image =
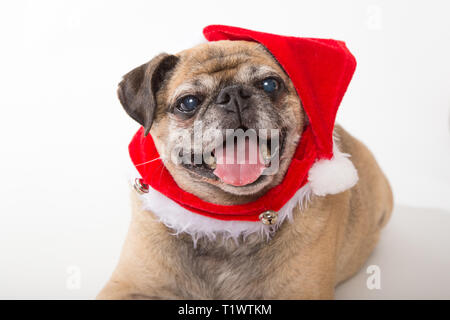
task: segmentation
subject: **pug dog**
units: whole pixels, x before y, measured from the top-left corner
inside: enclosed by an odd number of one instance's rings
[[[388,222],[393,206],[393,198],[389,183],[369,150],[341,127],[336,124],[334,132],[340,150],[350,155],[359,175],[359,181],[353,188],[337,194],[324,196],[312,196],[306,205],[293,207],[292,219],[281,224],[268,241],[263,234],[257,232],[231,238],[217,231],[214,237],[198,237],[194,242],[193,235],[166,225],[152,211],[145,209],[138,194],[132,189],[132,220],[119,262],[109,281],[98,295],[97,299],[333,299],[336,286],[356,273],[364,263],[376,245],[382,228]],[[223,205],[244,204],[259,198],[283,180],[308,119],[302,107],[302,103],[289,77],[277,61],[265,47],[255,42],[222,40],[202,44],[174,55],[161,54],[125,75],[118,89],[119,99],[127,113],[151,135],[168,171],[180,188],[204,200]],[[204,129],[247,129],[275,128],[280,130],[279,162],[276,174],[262,176],[250,183],[234,183],[214,173],[217,165],[212,162],[199,165],[188,165],[171,161],[171,153],[176,144],[174,137],[181,130],[193,133],[196,121],[201,121]],[[214,140],[212,136],[202,140],[202,147],[211,148]]]

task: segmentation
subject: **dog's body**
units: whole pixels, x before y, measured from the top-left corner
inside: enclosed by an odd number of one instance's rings
[[[392,209],[392,195],[388,182],[369,150],[359,141],[337,126],[335,130],[340,151],[350,154],[359,175],[359,181],[353,188],[335,195],[313,196],[304,207],[296,206],[293,211],[293,220],[284,222],[268,242],[261,234],[255,233],[245,238],[226,239],[218,232],[216,239],[200,238],[195,246],[190,234],[181,233],[176,236],[152,212],[142,209],[142,203],[136,192],[132,192],[133,214],[130,229],[117,267],[109,282],[97,297],[101,299],[298,299],[333,298],[335,286],[357,272],[376,245],[381,228],[387,223]],[[231,44],[225,41],[214,45],[208,44],[180,53],[171,63],[177,65],[168,68],[167,57],[165,74],[161,69],[161,61],[152,66],[152,62],[145,67],[147,76],[151,73],[149,68],[157,69],[160,85],[152,89],[155,96],[153,115],[143,115],[136,106],[130,107],[130,98],[139,95],[136,84],[132,93],[122,85],[121,101],[128,113],[150,131],[161,154],[167,154],[169,128],[188,127],[191,120],[169,115],[160,106],[174,100],[172,93],[180,91],[187,69],[191,70],[191,75],[213,76],[217,79],[237,77],[249,60],[275,71],[285,89],[276,97],[270,97],[271,105],[282,118],[272,116],[274,122],[270,123],[241,114],[240,121],[247,121],[245,127],[271,126],[282,128],[288,144],[282,149],[279,174],[261,180],[247,186],[231,186],[172,164],[168,160],[165,164],[180,187],[204,199],[209,199],[214,195],[214,202],[221,204],[239,204],[254,200],[281,181],[292,157],[306,120],[297,96],[288,78],[270,54],[252,43],[236,41]],[[219,51],[221,60],[206,72],[203,68],[196,74],[190,61],[193,56],[206,69],[206,61],[214,61]],[[251,91],[260,105],[268,102],[256,91]],[[235,128],[242,125],[229,120],[224,126]],[[140,81],[145,78],[144,73],[131,77]],[[211,104],[204,110],[215,110],[215,105]],[[213,77],[206,80],[213,87]],[[206,123],[218,123],[209,118]],[[200,110],[193,117],[200,117]],[[265,110],[256,111],[264,115]],[[219,88],[222,81],[216,81]]]

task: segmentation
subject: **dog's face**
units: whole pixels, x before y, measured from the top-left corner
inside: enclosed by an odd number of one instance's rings
[[[294,153],[306,120],[300,101],[290,79],[269,52],[258,43],[243,41],[219,41],[200,45],[175,55],[161,54],[149,62],[129,72],[120,84],[118,93],[122,104],[130,116],[141,124],[152,135],[159,153],[167,168],[179,186],[205,200],[221,204],[236,204],[251,201],[282,181]],[[230,165],[230,150],[235,151],[234,160],[239,153],[255,150],[258,157],[251,165],[247,154],[239,164]],[[251,132],[239,141],[236,134]]]

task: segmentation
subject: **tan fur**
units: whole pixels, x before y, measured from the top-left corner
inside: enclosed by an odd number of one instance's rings
[[[214,241],[202,238],[194,248],[192,239],[187,235],[173,236],[168,228],[158,221],[152,213],[141,209],[140,200],[132,190],[133,214],[131,224],[118,265],[111,278],[97,298],[102,299],[332,299],[335,286],[357,272],[375,247],[382,227],[387,223],[392,210],[393,201],[390,186],[369,150],[361,143],[340,127],[336,126],[340,150],[349,154],[359,174],[359,180],[356,186],[340,194],[312,198],[306,209],[294,208],[293,222],[285,221],[269,242],[254,234],[238,242],[219,238]],[[233,51],[233,59],[228,60],[228,66],[214,62],[216,53],[205,47],[196,48],[197,54],[188,51],[188,56],[205,61],[199,72],[224,77],[226,73],[235,77],[239,72],[229,71],[242,63],[241,57],[254,62],[252,57],[242,57],[240,51],[248,48],[249,44],[233,44],[231,48],[227,42],[221,49]],[[240,203],[251,200],[251,196],[231,194],[211,184],[204,184],[203,188],[192,190],[196,195],[206,198],[213,194],[217,203]],[[192,64],[182,65],[173,71],[171,80],[165,84],[158,96],[160,102],[168,101],[171,95],[182,83],[182,75],[189,67],[192,72],[196,71]],[[285,101],[286,109],[279,112],[292,113],[297,126],[291,125],[292,130],[302,130],[303,115],[290,87]],[[166,140],[169,117],[159,109],[151,133],[162,147]],[[183,170],[168,167],[178,183],[184,187],[194,182],[191,176],[182,174]],[[258,63],[267,65],[270,57],[266,54],[256,58]],[[271,182],[276,185],[283,176],[283,173]],[[291,155],[287,154],[285,162],[289,163]],[[256,196],[265,189],[255,190]],[[272,62],[271,67],[279,68]]]
[[[180,87],[182,93],[201,93],[205,96],[214,96],[223,83],[228,81],[253,85],[255,78],[265,78],[260,74],[271,70],[283,80],[286,86],[286,91],[274,104],[272,110],[266,106],[255,104],[250,113],[255,122],[248,126],[253,129],[282,127],[286,129],[287,143],[280,160],[280,169],[277,175],[267,176],[265,181],[255,186],[236,188],[221,182],[195,178],[182,167],[178,166],[167,160],[175,142],[168,133],[193,128],[194,120],[201,120],[209,129],[234,128],[235,123],[225,121],[223,116],[218,113],[217,118],[211,117],[205,118],[203,112],[198,112],[197,116],[187,120],[180,120],[171,114],[167,115],[167,107],[162,107],[157,110],[155,120],[150,131],[160,154],[166,160],[165,164],[179,186],[185,190],[194,194],[202,199],[225,205],[244,203],[254,200],[274,186],[280,183],[288,167],[296,148],[296,143],[303,129],[305,117],[299,98],[290,79],[272,56],[260,45],[252,42],[240,41],[221,41],[210,43],[206,43],[181,52],[177,55],[181,60],[171,73],[158,94],[158,105],[166,106],[178,96],[184,95],[178,92]],[[186,83],[190,88],[194,82],[198,82],[197,89],[185,91]],[[211,142],[204,139],[203,147],[207,149]],[[252,76],[250,70],[256,69],[256,74]]]

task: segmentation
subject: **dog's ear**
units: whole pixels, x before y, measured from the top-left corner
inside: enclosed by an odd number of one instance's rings
[[[156,107],[156,93],[161,87],[164,80],[168,72],[174,68],[178,60],[178,57],[163,53],[154,58],[149,62],[138,67],[123,76],[123,80],[119,83],[118,94],[119,99],[124,109],[131,117],[145,128],[145,135],[147,135],[151,127],[153,120]]]

